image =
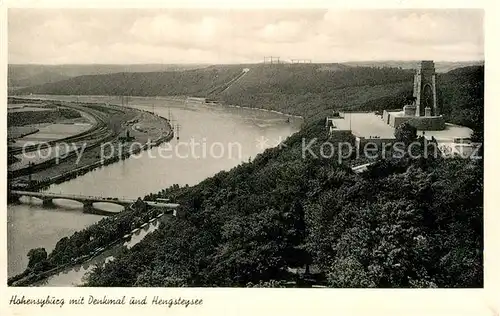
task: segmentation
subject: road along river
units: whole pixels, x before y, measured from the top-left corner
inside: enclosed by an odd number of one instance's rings
[[[168,187],[174,184],[185,185],[193,185],[221,170],[227,170],[254,157],[265,149],[276,145],[290,135],[299,130],[303,119],[283,115],[278,113],[259,110],[188,102],[183,99],[144,97],[132,97],[127,106],[152,111],[161,116],[172,119],[176,136],[170,143],[153,148],[134,157],[95,170],[69,181],[49,187],[47,191],[59,193],[131,198],[135,199]],[[83,213],[81,205],[77,202],[65,200],[55,200],[56,208],[44,208],[36,198],[23,198],[21,204],[8,204],[8,277],[23,272],[27,265],[27,253],[31,248],[43,247],[50,253],[58,240],[101,220],[102,216]],[[67,271],[48,280],[44,285],[70,285],[79,283],[85,269],[78,268],[79,271]],[[78,96],[79,102],[92,102],[120,104],[119,99],[106,96]],[[30,96],[34,98],[74,101],[76,96]],[[113,204],[101,203],[93,205],[98,208],[115,211],[122,207]],[[157,224],[152,223],[131,240],[136,243],[145,232],[156,228]]]

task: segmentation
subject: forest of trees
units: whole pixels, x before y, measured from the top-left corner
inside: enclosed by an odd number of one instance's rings
[[[413,70],[384,67],[351,67],[340,64],[311,64],[277,65],[253,64],[251,65],[217,65],[204,68],[181,71],[153,72],[126,72],[109,74],[80,76],[56,82],[20,89],[15,92],[21,94],[35,93],[42,94],[162,96],[181,95],[205,97],[226,103],[241,106],[265,108],[303,116],[308,119],[318,119],[333,108],[346,109],[361,105],[369,100],[392,95],[397,91],[407,90],[412,87]],[[225,91],[226,84],[241,74],[244,67],[249,67],[250,71]]]
[[[413,71],[394,68],[360,67],[349,67],[343,66],[333,70],[324,70],[320,67],[314,67],[307,65],[284,65],[280,66],[272,65],[263,65],[252,69],[237,83],[216,97],[226,103],[249,107],[256,107],[269,109],[302,116],[308,120],[315,120],[331,113],[332,109],[341,110],[347,110],[359,107],[370,100],[390,96],[399,91],[406,91],[412,87]]]
[[[213,89],[229,81],[233,78],[241,73],[241,67],[229,66],[222,66],[218,67],[211,67],[181,71],[149,72],[125,72],[95,75],[87,75],[75,77],[60,81],[16,90],[17,94],[27,94],[31,93],[44,94],[79,95],[118,95],[151,96],[186,95],[195,96],[203,96]]]
[[[388,159],[374,165],[365,174],[354,174],[351,170],[331,159],[300,159],[301,139],[324,135],[324,121],[317,121],[288,139],[286,149],[268,149],[251,163],[245,163],[229,171],[223,171],[193,187],[167,189],[145,198],[167,197],[176,201],[186,212],[186,217],[173,219],[132,248],[123,252],[114,261],[96,269],[87,279],[87,286],[254,286],[259,284],[278,286],[292,282],[299,285],[308,284],[308,278],[291,272],[293,268],[310,267],[312,282],[333,287],[481,287],[483,283],[482,255],[483,199],[483,176],[482,161],[459,159]]]

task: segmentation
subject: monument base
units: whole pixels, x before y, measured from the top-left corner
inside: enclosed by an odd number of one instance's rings
[[[390,125],[391,127],[395,128],[404,123],[407,122],[418,130],[421,131],[433,131],[444,130],[446,127],[444,118],[442,115],[438,116],[405,116],[403,112],[392,112],[384,111],[383,115],[383,119],[385,123]]]

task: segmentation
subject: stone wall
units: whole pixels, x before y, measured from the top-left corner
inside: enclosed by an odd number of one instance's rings
[[[444,130],[446,126],[445,125],[445,121],[443,117],[444,116],[430,116],[428,117],[424,117],[414,118],[410,120],[409,121],[410,124],[419,130],[425,131],[429,131]]]
[[[403,116],[390,115],[389,120],[389,124],[391,127],[396,128],[400,125],[413,119],[415,119],[415,117]]]
[[[383,117],[383,121],[391,126],[391,127],[396,128],[403,123],[407,122],[419,130],[425,131],[426,130],[430,131],[441,130],[445,130],[445,121],[443,116],[423,116],[419,117],[411,116],[400,116],[394,115],[384,110]]]

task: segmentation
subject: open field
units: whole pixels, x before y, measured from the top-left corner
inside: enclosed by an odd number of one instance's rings
[[[118,158],[119,151],[117,147],[122,147],[122,152],[127,152],[134,141],[144,146],[149,140],[157,140],[169,134],[171,130],[166,120],[151,113],[134,109],[102,104],[85,104],[73,102],[63,102],[65,106],[80,112],[84,117],[91,118],[94,124],[71,123],[73,124],[47,123],[39,127],[39,132],[17,141],[16,145],[24,145],[30,143],[34,144],[29,147],[30,152],[24,154],[18,150],[22,148],[11,146],[11,164],[7,167],[14,183],[24,182],[27,178],[29,163],[34,164],[31,171],[32,179],[36,181],[44,181],[72,171],[83,166],[94,164],[101,161],[101,145],[108,141],[110,145],[106,147],[108,151],[113,147],[114,157]],[[134,118],[142,126],[141,130],[135,130],[126,123]],[[122,139],[128,132],[130,139]],[[81,155],[79,159],[77,155],[79,151]],[[44,146],[40,146],[42,143],[49,144]]]
[[[28,125],[51,122],[55,122],[59,120],[76,118],[80,117],[80,113],[73,109],[65,108],[49,109],[39,108],[35,108],[32,110],[18,109],[8,110],[7,125],[10,126],[21,126]]]
[[[88,123],[55,123],[53,124],[49,124],[44,126],[40,126],[38,132],[27,137],[23,137],[23,140],[27,141],[34,140],[45,140],[47,141],[60,139],[78,134],[90,129],[92,125]]]
[[[107,65],[103,64],[89,65],[44,65],[22,64],[8,64],[8,83],[9,87],[16,87],[20,88],[55,82],[78,76],[87,75],[94,75],[124,72],[142,72],[165,71],[182,71],[192,69],[207,67],[209,65],[197,64],[158,64],[126,65]]]
[[[35,133],[39,131],[39,129],[33,126],[14,126],[12,127],[8,127],[7,131],[8,139],[16,139]]]

